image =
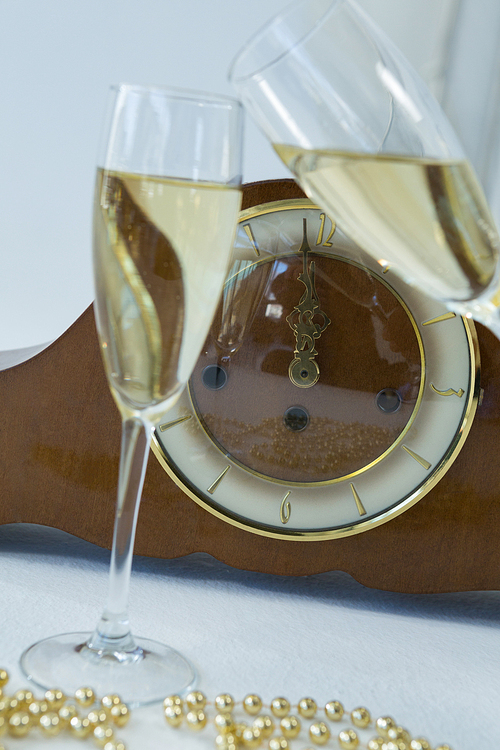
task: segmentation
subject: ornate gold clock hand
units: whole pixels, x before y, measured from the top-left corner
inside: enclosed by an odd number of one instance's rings
[[[303,388],[311,387],[318,381],[320,373],[318,365],[314,358],[318,355],[315,342],[331,322],[325,312],[321,310],[315,286],[315,262],[311,261],[308,268],[307,261],[307,255],[310,250],[307,238],[307,225],[305,217],[303,223],[303,238],[301,247],[299,251],[303,253],[303,271],[297,278],[305,285],[305,290],[298,304],[286,319],[294,333],[296,341],[295,352],[295,357],[289,365],[289,376],[292,383],[298,387]],[[320,316],[321,322],[313,322],[316,316]]]

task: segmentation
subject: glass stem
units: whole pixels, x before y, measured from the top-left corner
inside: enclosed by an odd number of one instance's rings
[[[130,629],[128,611],[129,586],[135,536],[140,501],[150,447],[151,435],[150,425],[135,417],[123,420],[117,503],[111,557],[107,603],[99,623],[87,644],[88,648],[101,654],[121,661],[140,656]]]

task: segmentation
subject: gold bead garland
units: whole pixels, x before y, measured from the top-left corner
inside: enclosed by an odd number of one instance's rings
[[[178,729],[184,724],[193,731],[202,731],[209,722],[209,710],[213,709],[212,723],[216,733],[214,744],[215,750],[251,750],[255,748],[265,748],[269,750],[292,750],[292,742],[307,734],[307,740],[317,747],[339,747],[343,750],[443,750],[452,750],[448,744],[442,744],[433,748],[427,740],[421,737],[413,737],[390,716],[379,717],[374,722],[369,711],[362,705],[347,713],[339,700],[329,701],[320,712],[317,702],[311,698],[302,698],[295,707],[284,697],[274,698],[267,707],[258,695],[250,693],[239,704],[227,693],[218,695],[210,704],[203,693],[196,691],[188,694],[184,700],[178,695],[167,696],[163,705],[166,722],[172,727]],[[353,727],[344,727],[335,734],[327,722],[320,717],[322,712],[328,721],[338,723],[349,718]],[[366,742],[361,735],[371,728],[377,733]],[[252,719],[251,725],[237,717],[239,708],[243,711],[243,718]],[[304,719],[311,722],[306,730]],[[313,750],[309,747],[303,750]]]
[[[30,690],[19,690],[12,696],[6,695],[4,689],[10,677],[5,669],[0,669],[0,738],[7,734],[12,738],[24,738],[36,729],[45,737],[52,737],[64,732],[81,739],[92,739],[95,745],[106,750],[126,750],[125,742],[115,737],[115,727],[124,727],[130,717],[130,708],[116,695],[108,695],[99,700],[92,689],[87,687],[79,688],[71,698],[58,689],[47,690],[42,699],[37,699]],[[0,750],[7,749],[0,741]]]
[[[306,738],[313,745],[299,750],[311,750],[318,747],[339,747],[344,750],[452,750],[446,743],[433,748],[423,737],[413,737],[390,716],[379,717],[374,722],[369,711],[362,705],[347,713],[339,700],[329,701],[321,710],[312,698],[303,698],[294,706],[284,697],[274,698],[267,707],[258,695],[250,693],[238,704],[229,693],[220,693],[211,704],[201,691],[192,691],[184,699],[177,695],[167,696],[162,704],[166,723],[177,729],[183,725],[196,732],[200,732],[211,722],[216,732],[214,747],[218,750],[250,750],[258,748],[269,750],[292,750],[292,742]],[[8,733],[12,738],[24,738],[36,729],[48,738],[66,732],[77,738],[93,740],[96,746],[105,750],[127,750],[124,742],[115,738],[115,728],[125,726],[130,718],[130,708],[114,693],[99,699],[90,687],[79,688],[71,698],[56,689],[46,691],[43,698],[36,698],[30,690],[19,690],[11,696],[5,694],[4,688],[9,678],[7,671],[0,668],[0,737]],[[353,726],[343,727],[336,733],[327,722],[339,723],[349,718]],[[361,736],[371,728],[376,734],[366,741]],[[0,750],[7,749],[0,740]],[[237,716],[241,709],[243,716]],[[253,720],[250,724],[244,718]]]

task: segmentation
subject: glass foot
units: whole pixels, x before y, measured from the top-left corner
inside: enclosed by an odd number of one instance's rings
[[[21,667],[28,679],[45,689],[59,688],[70,697],[80,687],[91,687],[99,698],[109,693],[116,693],[131,707],[162,701],[168,695],[174,693],[181,694],[192,689],[196,680],[196,672],[193,666],[175,650],[158,642],[142,638],[134,638],[136,647],[131,658],[121,660],[115,656],[102,655],[87,648],[86,643],[92,634],[78,632],[51,637],[38,642],[26,650],[21,657]]]

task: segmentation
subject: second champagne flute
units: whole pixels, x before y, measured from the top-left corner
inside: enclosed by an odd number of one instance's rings
[[[127,612],[130,571],[141,494],[153,430],[179,396],[188,380],[208,332],[227,270],[240,205],[242,112],[236,99],[156,87],[121,85],[113,87],[104,150],[97,173],[94,210],[95,315],[104,365],[111,392],[122,416],[122,439],[117,502],[107,604],[94,632],[65,634],[40,641],[25,652],[20,663],[28,677],[43,687],[58,687],[69,695],[82,686],[91,686],[98,695],[117,693],[132,706],[157,701],[170,693],[185,691],[195,683],[195,669],[176,650],[157,642],[132,636]]]
[[[423,82],[396,47],[353,0],[298,0],[274,19],[245,46],[231,67],[230,77],[243,102],[308,195],[332,217],[344,231],[379,262],[383,273],[390,268],[447,304],[452,311],[479,319],[500,337],[499,238],[483,192],[444,113]]]

